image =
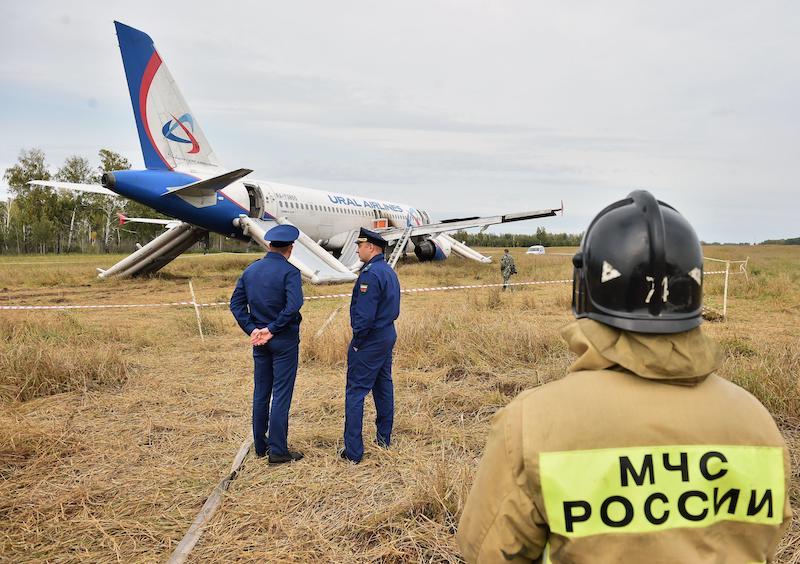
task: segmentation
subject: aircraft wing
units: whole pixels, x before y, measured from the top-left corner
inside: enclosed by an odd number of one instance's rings
[[[288,261],[300,270],[303,277],[314,284],[331,284],[355,281],[356,276],[343,264],[300,230],[300,236],[294,245],[292,253]],[[276,220],[263,220],[241,215],[236,224],[256,243],[268,250],[268,245],[264,237],[266,231],[279,224],[292,224],[283,218]]]
[[[62,189],[81,192],[92,193],[119,197],[118,194],[98,184],[88,184],[54,181],[35,180],[27,183],[30,185],[43,186],[58,189]]]
[[[409,229],[408,237],[414,237],[422,235],[434,235],[451,231],[455,231],[478,227],[487,227],[491,225],[555,216],[559,211],[563,211],[563,204],[561,208],[512,213],[494,216],[461,218],[445,220],[440,222],[403,228],[394,228],[381,232],[382,237],[388,241],[400,239],[405,236]]]

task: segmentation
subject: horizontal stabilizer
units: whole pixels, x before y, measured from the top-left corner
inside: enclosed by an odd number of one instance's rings
[[[99,194],[113,196],[119,196],[116,193],[98,184],[86,184],[55,181],[34,180],[27,183],[31,185],[49,187],[51,188],[82,192]]]
[[[202,180],[182,186],[170,188],[161,196],[176,195],[193,198],[203,198],[215,195],[217,191],[244,177],[253,172],[251,169],[242,168],[219,175],[208,179]]]
[[[163,225],[169,227],[173,227],[179,225],[181,222],[177,220],[172,220],[153,218],[148,218],[128,217],[121,213],[116,213],[119,220],[119,225],[124,225],[127,223],[137,223],[154,224]]]

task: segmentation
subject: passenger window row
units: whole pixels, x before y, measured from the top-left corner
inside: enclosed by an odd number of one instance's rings
[[[308,204],[296,202],[285,201],[279,201],[280,207],[286,209],[299,209],[311,211],[322,211],[330,213],[338,213],[352,215],[362,215],[366,217],[369,217],[373,215],[369,210],[357,210],[350,208],[345,208],[326,206],[315,204]],[[393,213],[388,213],[388,217],[393,219],[400,220],[404,219],[403,214]]]

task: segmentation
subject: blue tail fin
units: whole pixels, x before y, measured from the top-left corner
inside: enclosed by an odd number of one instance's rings
[[[220,166],[200,127],[155,48],[152,40],[147,34],[119,22],[115,24],[145,165],[149,169],[164,169],[169,170],[190,168],[194,165]]]

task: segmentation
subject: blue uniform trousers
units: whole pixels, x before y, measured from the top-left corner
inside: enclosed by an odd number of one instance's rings
[[[275,337],[266,344],[253,348],[254,366],[253,421],[254,450],[259,454],[264,454],[267,449],[267,433],[270,454],[281,456],[288,455],[288,420],[298,364],[299,344],[296,339],[286,339]],[[273,400],[270,411],[270,396]]]
[[[354,351],[351,343],[348,352],[348,362],[345,407],[345,428],[344,432],[345,456],[352,461],[361,461],[364,451],[362,437],[363,407],[366,395],[372,391],[377,413],[376,420],[376,441],[383,446],[390,446],[394,409],[393,386],[391,374],[393,348],[396,341],[396,333],[393,325],[380,329],[372,330],[358,351]]]

